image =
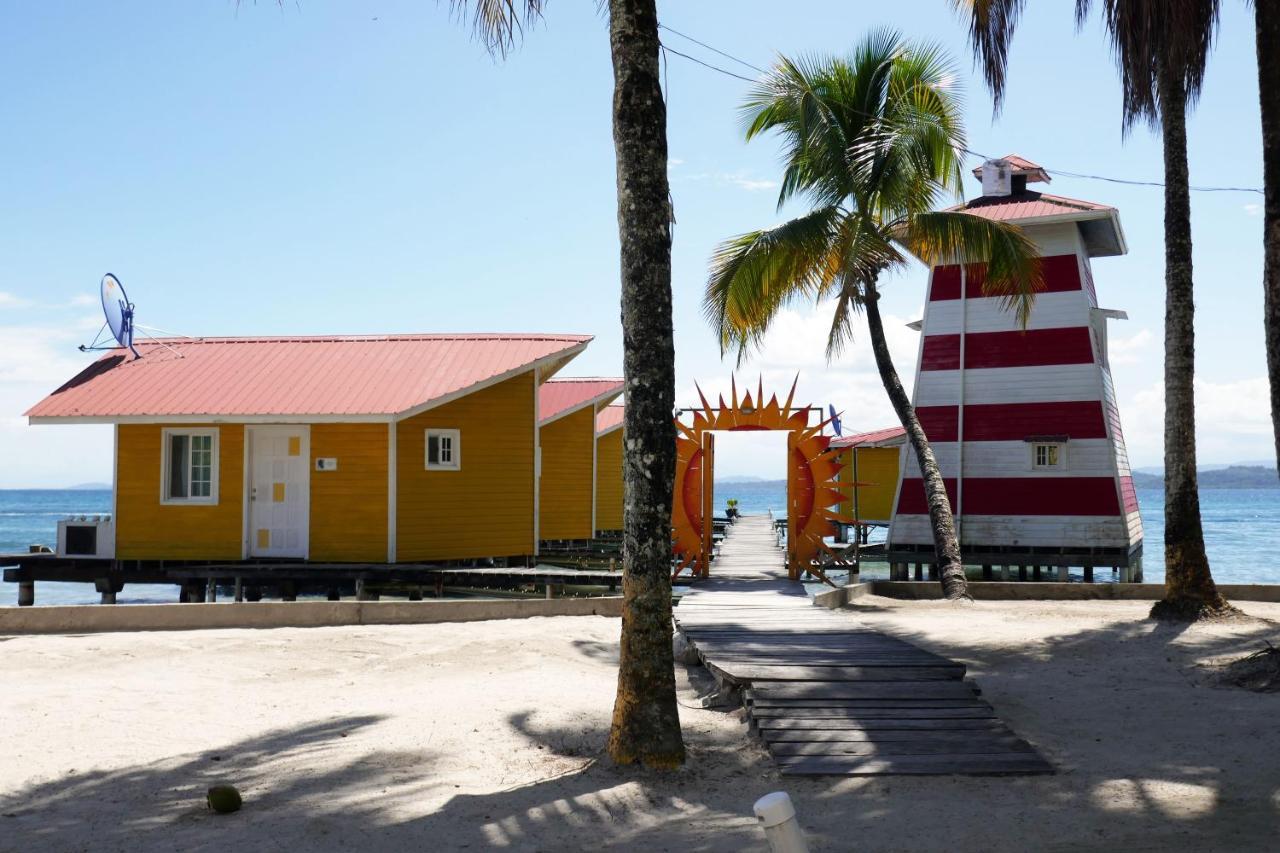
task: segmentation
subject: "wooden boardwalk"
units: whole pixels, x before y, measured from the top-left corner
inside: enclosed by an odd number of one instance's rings
[[[761,737],[785,775],[966,774],[1036,774],[1054,770],[1031,746],[1008,729],[965,677],[965,666],[895,638],[860,626],[849,613],[816,608],[802,586],[786,579],[783,557],[767,516],[748,516],[733,526],[709,577],[684,595],[675,611],[676,624],[720,683],[741,689],[752,728]]]

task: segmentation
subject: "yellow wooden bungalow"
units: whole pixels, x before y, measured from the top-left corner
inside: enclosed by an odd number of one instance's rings
[[[27,412],[32,424],[113,424],[115,435],[114,555],[118,561],[303,559],[315,562],[398,563],[519,557],[537,554],[539,396],[548,379],[585,348],[591,337],[570,335],[439,334],[394,336],[180,339],[137,343],[141,358],[110,352]]]
[[[839,506],[841,514],[853,516],[863,528],[864,535],[868,526],[887,526],[891,518],[900,477],[900,456],[905,443],[905,432],[901,426],[834,438],[830,447],[842,449],[837,460],[845,465],[838,474],[839,490],[844,497]]]
[[[599,412],[622,394],[624,384],[621,378],[575,378],[547,380],[539,389],[539,438],[541,458],[538,518],[538,536],[542,542],[590,540],[598,528],[596,490],[597,455],[596,424]]]
[[[602,408],[596,417],[596,536],[616,534],[622,530],[624,497],[623,486],[623,404],[616,404]]]

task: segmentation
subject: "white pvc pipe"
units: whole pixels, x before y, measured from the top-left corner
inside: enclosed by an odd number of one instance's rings
[[[787,793],[783,792],[776,792],[765,795],[754,804],[754,812],[764,832],[772,853],[809,853],[809,849],[796,817],[795,809]]]

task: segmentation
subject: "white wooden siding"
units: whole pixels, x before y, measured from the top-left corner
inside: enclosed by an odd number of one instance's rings
[[[1097,364],[1073,364],[1008,368],[984,368],[965,371],[965,402],[970,405],[1009,403],[1102,400],[1102,371]],[[959,370],[918,371],[916,382],[916,406],[957,405],[959,401]]]
[[[1030,330],[1083,326],[1088,324],[1091,317],[1085,294],[1081,291],[1042,293],[1037,296],[1026,328]],[[1022,330],[1015,313],[1007,309],[999,297],[972,297],[964,301],[968,315],[967,329],[969,333],[1005,332]],[[925,332],[930,335],[959,334],[961,330],[961,299],[939,301],[931,304]]]
[[[1075,439],[1066,443],[1066,465],[1059,469],[1032,469],[1030,444],[1022,440],[965,442],[964,451],[965,476],[969,478],[980,477],[1108,477],[1114,474],[1111,463],[1111,447],[1108,439]],[[944,477],[956,477],[959,451],[958,442],[932,442],[931,446]],[[920,477],[918,458],[913,449],[905,446],[907,477]]]
[[[964,515],[961,519],[962,544],[967,548],[987,546],[998,547],[1127,548],[1132,540],[1124,518],[1118,516],[1008,516]],[[898,546],[910,544],[926,545],[932,543],[932,533],[928,515],[899,515],[894,518],[890,541]]]

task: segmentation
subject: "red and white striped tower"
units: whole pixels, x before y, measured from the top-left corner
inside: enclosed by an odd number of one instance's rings
[[[1141,574],[1142,529],[1107,356],[1107,319],[1125,319],[1124,313],[1100,308],[1091,273],[1091,258],[1123,255],[1127,250],[1117,211],[1113,207],[1027,190],[1027,184],[1051,180],[1043,168],[1014,154],[974,169],[985,194],[954,209],[1020,225],[1042,254],[1045,290],[1038,295],[1025,330],[997,298],[982,296],[983,264],[937,266],[930,276],[914,392],[914,403],[945,477],[966,563],[1053,569],[1064,580],[1069,566],[1119,569],[1124,580]],[[918,464],[908,446],[889,534],[889,557],[896,577],[905,577],[904,564],[934,562],[932,536]]]

